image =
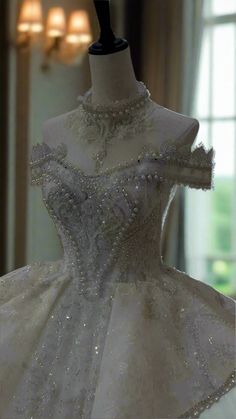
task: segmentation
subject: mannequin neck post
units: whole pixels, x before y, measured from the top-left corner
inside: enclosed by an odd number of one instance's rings
[[[128,42],[124,39],[116,38],[111,27],[110,16],[110,7],[109,0],[94,0],[94,3],[100,27],[100,36],[99,40],[91,45],[88,52],[92,55],[105,55],[115,53],[124,49],[128,48]]]
[[[102,55],[96,55],[90,54],[89,57],[92,85],[92,102],[95,104],[103,104],[105,105],[115,101],[125,99],[134,96],[138,93],[138,84],[135,75],[131,58],[129,47],[124,50],[112,54]]]

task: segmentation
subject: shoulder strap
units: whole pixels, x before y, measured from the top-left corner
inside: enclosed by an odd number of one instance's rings
[[[49,161],[58,159],[66,156],[66,148],[65,144],[61,143],[57,147],[53,148],[44,142],[38,143],[32,146],[31,153],[30,163],[31,177],[31,185],[42,185],[43,178],[46,173],[45,166]]]
[[[177,184],[203,190],[214,189],[213,180],[214,169],[215,163],[214,159],[215,155],[215,151],[212,146],[208,151],[205,147],[202,142],[192,150],[190,144],[182,145],[177,147],[175,142],[166,141],[157,153],[151,152],[149,156],[152,163],[152,172],[162,180],[172,184]]]

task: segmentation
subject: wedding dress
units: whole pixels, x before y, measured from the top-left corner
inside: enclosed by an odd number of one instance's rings
[[[64,257],[58,261],[33,263],[3,276],[0,283],[0,419],[128,419],[195,418],[208,409],[235,385],[235,302],[209,286],[181,271],[164,263],[161,254],[161,234],[169,206],[179,185],[206,191],[213,187],[214,149],[206,150],[203,143],[194,148],[168,140],[157,150],[146,146],[138,157],[94,173],[87,173],[69,161],[67,143],[52,147],[43,142],[33,146],[31,160],[32,184],[41,186],[43,201],[56,226],[64,251]],[[144,112],[138,100],[128,108],[119,108],[111,117],[123,119],[129,118],[129,111]],[[91,113],[82,102],[79,107],[89,119],[94,118],[100,126],[102,111]],[[110,132],[112,137],[120,124],[116,123]],[[106,117],[108,122],[111,116],[108,112]]]

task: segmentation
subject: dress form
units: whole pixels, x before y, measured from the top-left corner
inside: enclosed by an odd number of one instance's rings
[[[72,157],[86,168],[92,148],[108,145],[105,165],[127,158],[127,154],[133,155],[143,142],[150,144],[151,132],[155,135],[160,107],[153,103],[143,85],[137,82],[137,91],[131,95],[137,100],[118,101],[115,106],[108,105],[104,114],[101,108],[96,113],[92,93],[80,99],[79,108],[65,117],[60,130],[52,133],[59,142],[66,142],[55,149],[45,144],[36,144],[32,149],[30,164],[32,185],[39,186],[44,204],[54,223],[63,248],[63,258],[55,261],[39,261],[20,268],[0,278],[0,419],[69,419],[122,419],[201,418],[207,409],[235,386],[234,302],[211,287],[164,263],[161,256],[161,237],[163,224],[168,206],[178,185],[207,190],[212,188],[214,161],[214,150],[201,147],[189,151],[189,144],[177,150],[174,144],[164,143],[165,149],[156,141],[152,147],[161,147],[161,153],[146,153],[136,160],[91,177],[71,164],[67,158],[67,147],[79,153]],[[212,411],[214,419],[232,419],[235,413],[232,402],[229,410]]]
[[[153,129],[145,131],[123,144],[120,139],[116,140],[115,137],[113,144],[109,148],[105,164],[106,169],[113,166],[113,165],[136,156],[144,144],[151,144],[154,150],[159,150],[162,143],[169,139],[173,140],[177,145],[187,144],[192,145],[198,132],[199,124],[197,120],[172,111],[152,101],[152,117]],[[94,105],[101,105],[108,106],[116,101],[121,101],[124,99],[131,99],[136,96],[138,91],[138,83],[135,77],[129,47],[116,52],[101,54],[90,54],[89,58],[92,86],[92,93],[91,100]],[[94,173],[94,163],[91,157],[93,146],[87,148],[78,143],[76,133],[67,126],[67,118],[76,115],[77,109],[71,112],[52,119],[46,122],[43,129],[43,137],[45,142],[51,147],[55,147],[62,142],[66,143],[68,150],[68,158],[72,163],[82,168],[85,173]],[[226,419],[231,419],[232,411],[232,405],[236,396],[236,392],[232,391],[231,393],[223,397],[219,406],[215,405],[210,412],[205,412],[200,416],[205,419],[222,417],[223,412]],[[96,419],[101,416],[104,412],[101,408],[101,402],[96,397],[92,418]],[[103,394],[102,401],[106,400],[108,396]]]
[[[91,88],[91,103],[95,106],[109,106],[124,100],[130,101],[138,95],[139,89],[138,81],[136,79],[131,58],[129,46],[126,40],[114,37],[110,24],[109,1],[94,1],[101,29],[101,33],[99,41],[91,45],[89,49],[89,59],[92,85]],[[175,141],[177,145],[187,144],[192,145],[196,137],[199,128],[199,124],[197,120],[172,111],[161,106],[151,100],[150,108],[151,116],[151,125],[148,130],[143,129],[140,134],[130,135],[129,141],[127,141],[123,144],[114,137],[112,143],[103,162],[105,167],[108,168],[126,159],[136,158],[143,146],[148,145],[157,151],[160,149],[161,144],[167,140]],[[89,147],[83,147],[78,140],[78,132],[71,130],[67,123],[68,118],[77,119],[76,123],[78,127],[80,125],[79,116],[76,110],[62,115],[45,122],[43,129],[43,136],[44,142],[50,146],[55,147],[62,142],[66,143],[68,150],[68,156],[73,164],[79,165],[85,173],[94,173],[94,163],[91,158],[94,151],[93,146]]]
[[[109,149],[105,166],[109,167],[117,163],[117,155],[119,155],[122,163],[122,156],[126,158],[131,158],[137,156],[142,146],[148,142],[156,151],[165,140],[170,139],[178,144],[193,144],[199,128],[199,124],[197,120],[170,110],[152,101],[152,129],[147,132],[130,139],[125,145],[121,144],[114,139],[114,144]],[[130,49],[128,48],[115,54],[101,55],[90,55],[89,58],[92,82],[92,103],[107,106],[117,101],[129,98],[130,100],[137,95],[138,83],[135,76],[130,54]],[[43,128],[43,140],[50,146],[54,147],[63,142],[67,144],[68,150],[68,155],[72,163],[80,166],[85,171],[90,173],[94,171],[94,164],[91,160],[92,148],[89,151],[80,147],[76,138],[76,134],[68,128],[66,122],[68,117],[73,117],[78,109],[51,119],[45,122]]]

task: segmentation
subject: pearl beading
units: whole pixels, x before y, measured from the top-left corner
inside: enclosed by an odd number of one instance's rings
[[[233,388],[236,384],[236,370],[234,370],[227,379],[225,383],[216,391],[211,395],[207,397],[207,398],[196,405],[191,409],[183,414],[184,415],[179,416],[179,419],[183,418],[187,418],[191,419],[200,417],[200,416],[206,409],[210,409],[212,405],[219,401],[221,398],[223,396]]]
[[[199,184],[199,180],[190,180],[190,176],[183,176],[176,180],[166,170],[164,174],[162,168],[174,166],[193,169],[201,167],[201,169],[211,173],[213,165],[212,160],[212,150],[207,152],[201,145],[192,152],[188,149],[176,150],[176,146],[169,141],[166,141],[157,153],[145,147],[136,159],[132,159],[124,163],[121,163],[105,170],[99,174],[86,174],[80,168],[67,161],[67,148],[65,144],[60,144],[56,149],[52,150],[45,144],[41,145],[36,145],[33,151],[33,157],[37,154],[37,158],[32,158],[31,162],[32,176],[32,184],[42,184],[52,181],[59,186],[60,182],[60,172],[61,168],[70,169],[77,175],[79,175],[79,181],[83,192],[88,194],[88,200],[96,196],[99,189],[99,195],[103,196],[96,212],[101,212],[104,204],[109,203],[109,195],[103,183],[104,177],[115,174],[117,175],[114,179],[113,188],[116,189],[116,193],[122,193],[125,200],[127,195],[125,186],[133,182],[141,186],[154,181],[156,185],[163,182],[167,184],[171,187],[175,183],[182,185],[186,184],[197,188],[201,188],[205,190],[211,186],[210,184],[204,184],[203,179]],[[69,257],[74,260],[69,263],[75,276],[79,271],[80,279],[78,284],[79,288],[78,292],[89,294],[89,284],[94,293],[93,298],[97,298],[100,292],[99,287],[106,274],[113,264],[117,262],[121,247],[122,240],[125,240],[127,232],[137,217],[138,210],[138,201],[134,202],[133,206],[130,206],[130,216],[125,225],[121,229],[114,241],[110,254],[102,268],[97,269],[96,278],[96,288],[94,282],[91,285],[86,273],[88,267],[84,267],[83,255],[79,250],[77,241],[71,234],[70,230],[61,225],[60,219],[55,215],[45,199],[44,200],[48,209],[54,220],[60,225],[60,229],[72,248],[74,256]],[[61,189],[61,193],[65,192],[64,196],[60,196],[63,201],[65,198],[75,211],[79,205],[79,203],[74,195],[64,189]],[[135,169],[142,166],[141,163],[146,161],[155,167],[150,167],[150,171],[146,168],[140,172]],[[58,166],[52,170],[54,174],[48,174],[50,171],[50,161],[55,162]],[[112,210],[112,199],[109,207],[105,208],[108,212]],[[131,173],[126,173],[125,169],[134,169]],[[122,169],[124,172],[121,176],[117,176]],[[159,164],[160,172],[156,170]],[[92,259],[89,264],[94,264]],[[41,158],[39,152],[42,151]],[[90,299],[92,297],[90,289]]]
[[[98,174],[86,174],[77,166],[66,160],[67,152],[67,148],[65,144],[60,144],[56,149],[52,150],[45,144],[35,146],[35,150],[37,155],[37,159],[32,159],[31,163],[32,175],[32,184],[42,184],[52,181],[59,186],[60,182],[60,172],[61,168],[70,169],[77,175],[79,175],[79,182],[83,192],[88,194],[88,200],[96,196],[99,189],[99,195],[103,196],[96,212],[101,212],[104,205],[110,202],[110,207],[105,208],[108,212],[112,210],[112,202],[106,189],[105,183],[103,178],[107,176],[115,174],[116,176],[113,181],[113,188],[117,193],[122,194],[125,199],[127,194],[125,186],[133,182],[141,186],[147,183],[155,182],[156,185],[163,182],[167,184],[171,187],[175,183],[182,185],[185,184],[198,188],[206,189],[210,187],[210,183],[204,184],[203,180],[199,183],[198,179],[190,181],[190,176],[183,176],[176,180],[168,171],[168,167],[173,166],[187,168],[191,170],[198,169],[204,170],[211,174],[213,165],[212,160],[213,154],[213,150],[206,151],[202,145],[201,145],[193,151],[185,148],[177,151],[175,144],[167,140],[161,147],[159,151],[155,152],[146,146],[136,158],[109,168]],[[123,226],[115,239],[109,256],[102,268],[97,269],[96,278],[96,284],[91,284],[86,274],[88,266],[84,267],[83,255],[79,250],[77,241],[71,234],[70,230],[61,225],[60,229],[71,246],[75,257],[71,255],[70,259],[75,259],[69,263],[75,276],[79,271],[80,279],[78,284],[79,288],[78,292],[90,294],[90,298],[92,298],[90,287],[94,292],[93,298],[97,298],[101,290],[99,292],[99,286],[112,265],[116,263],[121,249],[122,240],[126,240],[126,234],[128,230],[134,222],[138,213],[138,201],[135,201],[132,207],[130,205],[130,216],[125,226]],[[61,189],[61,193],[65,192],[61,199],[66,199],[75,211],[79,204],[75,196],[64,188]],[[62,221],[60,221],[47,204],[47,207],[54,220],[60,225]],[[58,166],[52,169],[53,174],[47,175],[50,170],[50,161],[54,161]],[[141,167],[143,162],[150,162],[150,169],[149,165],[139,172],[136,168]],[[125,169],[135,169],[127,174]],[[117,176],[123,169],[122,176]],[[41,147],[42,153],[40,158],[40,149]],[[92,259],[89,264],[94,264]],[[167,170],[163,173],[163,168]],[[157,169],[159,164],[159,172]]]
[[[201,142],[192,152],[189,145],[179,148],[172,141],[168,140],[163,143],[159,151],[155,151],[149,146],[144,146],[137,158],[133,158],[123,163],[120,163],[104,170],[100,173],[90,174],[85,173],[79,166],[73,164],[66,159],[67,151],[67,147],[63,142],[55,149],[51,149],[44,143],[35,145],[32,151],[32,158],[30,164],[32,173],[31,184],[40,184],[42,180],[43,174],[40,166],[50,160],[54,160],[65,167],[77,172],[86,179],[96,179],[116,173],[129,168],[134,168],[138,166],[145,160],[158,163],[162,166],[175,166],[192,169],[199,169],[195,179],[190,177],[189,174],[178,179],[178,175],[174,177],[166,171],[164,175],[160,174],[157,169],[151,173],[141,175],[142,180],[147,179],[150,181],[153,179],[173,184],[184,185],[195,188],[205,190],[210,189],[214,189],[214,176],[215,160],[214,162],[215,151],[213,147],[207,151]],[[201,178],[201,170],[209,174],[210,178],[205,182]],[[40,147],[42,147],[42,155],[39,159],[34,157]]]
[[[82,96],[78,96],[78,101],[87,115],[91,117],[100,119],[118,118],[122,118],[130,117],[130,113],[137,110],[143,106],[150,98],[150,93],[144,83],[140,81],[138,84],[138,93],[132,98],[123,99],[112,102],[108,105],[98,104],[92,104],[92,89],[90,89]]]
[[[73,276],[76,277],[79,273],[79,278],[77,290],[79,294],[83,294],[89,301],[92,301],[103,296],[101,286],[101,284],[105,285],[105,277],[111,267],[115,265],[118,261],[120,252],[122,248],[122,243],[130,239],[130,236],[127,237],[127,231],[132,228],[139,213],[139,201],[135,199],[132,207],[128,201],[126,202],[130,209],[130,215],[126,222],[121,228],[114,240],[109,255],[105,264],[98,270],[96,266],[96,276],[92,278],[92,283],[87,274],[88,267],[90,263],[93,264],[93,260],[87,262],[86,268],[83,259],[83,255],[79,250],[77,240],[71,234],[70,230],[64,226],[60,219],[55,213],[52,205],[55,198],[54,192],[43,198],[43,200],[47,209],[56,225],[57,229],[62,233],[67,242],[72,248],[72,252],[69,263],[66,264],[67,268],[71,269]],[[127,200],[125,186],[126,182],[131,180],[130,176],[120,180],[116,179],[112,188],[116,190],[116,194],[122,194],[125,200]],[[76,210],[78,203],[76,198],[73,194],[68,192],[65,186],[60,189],[60,196],[63,201],[64,197],[70,205]],[[105,188],[100,188],[100,194],[104,196],[98,209],[98,212],[105,206],[108,212],[112,209],[112,202],[110,203],[110,196],[111,191],[107,192]],[[62,186],[58,176],[52,175],[46,175],[44,181],[49,182],[53,182],[55,185]],[[153,213],[142,223],[142,227],[153,220]],[[91,184],[88,199],[91,199],[97,191],[92,191]],[[106,205],[106,200],[110,205],[110,209]],[[136,233],[138,230],[133,230],[132,235]],[[146,179],[141,178],[142,183]]]
[[[79,105],[77,109],[69,114],[65,120],[65,127],[72,131],[75,137],[75,141],[87,147],[91,143],[95,143],[94,151],[96,150],[92,155],[92,159],[95,160],[95,166],[97,173],[103,167],[107,152],[109,146],[121,139],[127,141],[135,136],[148,131],[152,126],[152,101],[150,98],[150,93],[143,83],[139,81],[138,86],[138,92],[135,97],[122,100],[115,101],[106,106],[98,104],[94,105],[91,100],[91,89],[83,96],[79,98]]]

